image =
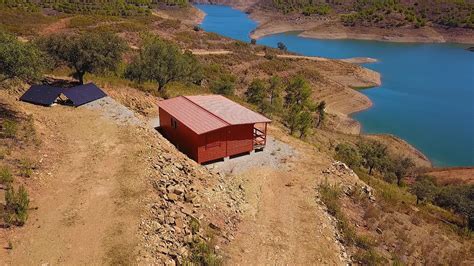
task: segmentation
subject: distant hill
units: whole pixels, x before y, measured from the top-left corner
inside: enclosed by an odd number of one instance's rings
[[[184,6],[188,5],[188,0],[128,0],[124,1],[118,0],[110,0],[102,1],[98,0],[80,1],[67,0],[41,1],[15,0],[0,0],[0,8],[6,8],[19,9],[29,11],[38,11],[41,9],[47,9],[60,12],[75,14],[113,15],[114,16],[134,16],[151,14],[151,10],[159,5]]]
[[[474,1],[470,0],[365,0],[262,0],[260,4],[265,7],[269,8],[273,8],[285,14],[294,13],[300,13],[308,16],[315,15],[338,15],[345,26],[365,26],[387,28],[401,27],[408,25],[412,25],[415,27],[421,27],[427,25],[437,25],[447,27],[458,27],[474,29]]]

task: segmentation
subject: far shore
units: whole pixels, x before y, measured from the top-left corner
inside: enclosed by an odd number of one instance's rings
[[[428,26],[418,29],[407,27],[393,29],[389,29],[361,27],[346,27],[337,21],[322,17],[308,17],[300,15],[288,16],[271,14],[257,10],[250,10],[250,16],[253,20],[257,21],[259,25],[251,34],[251,38],[258,39],[270,35],[296,31],[301,32],[297,35],[301,37],[320,39],[342,39],[365,40],[407,43],[447,43],[474,44],[474,30],[462,29],[452,29],[448,30],[440,28],[428,27]]]

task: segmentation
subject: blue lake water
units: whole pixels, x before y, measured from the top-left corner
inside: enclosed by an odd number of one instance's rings
[[[389,133],[400,137],[416,147],[429,157],[435,166],[474,166],[474,52],[468,52],[465,45],[451,44],[412,44],[349,40],[321,40],[298,37],[296,33],[284,33],[265,37],[258,40],[258,44],[275,47],[278,42],[284,42],[290,51],[310,56],[320,56],[332,58],[369,57],[379,59],[378,63],[364,65],[382,74],[382,86],[361,91],[371,99],[374,104],[372,108],[352,115],[362,124],[364,133]],[[205,30],[247,42],[250,40],[249,33],[258,25],[244,13],[226,6],[204,5],[196,5],[207,14],[201,26]]]

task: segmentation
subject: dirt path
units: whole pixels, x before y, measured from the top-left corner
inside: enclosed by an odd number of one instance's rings
[[[343,263],[340,257],[341,252],[340,247],[334,238],[335,232],[326,212],[316,203],[316,184],[320,181],[321,171],[328,163],[322,159],[316,160],[303,154],[294,158],[288,163],[293,166],[290,170],[260,167],[249,170],[240,177],[245,181],[244,186],[249,205],[249,209],[243,219],[235,239],[228,248],[229,257],[228,262],[233,265],[292,265],[325,264],[335,265]],[[299,151],[314,153],[314,151],[306,149],[299,149]]]
[[[122,127],[100,117],[97,111],[93,111],[83,108],[74,108],[59,106],[47,108],[23,104],[28,112],[33,114],[37,122],[41,135],[46,136],[44,146],[47,154],[42,154],[43,168],[49,170],[38,177],[41,182],[40,192],[32,194],[31,206],[38,207],[38,211],[32,211],[28,223],[9,236],[14,248],[0,260],[13,265],[64,264],[75,265],[80,264],[129,263],[133,262],[136,244],[136,230],[141,211],[137,204],[145,189],[143,160],[139,157],[144,144],[138,141],[132,127]]]
[[[68,25],[70,20],[71,20],[71,17],[66,17],[68,18],[63,18],[45,27],[40,31],[40,35],[48,35],[58,33],[67,28]]]
[[[191,53],[195,55],[222,55],[231,54],[234,52],[227,50],[208,50],[198,49],[195,49],[191,50]]]

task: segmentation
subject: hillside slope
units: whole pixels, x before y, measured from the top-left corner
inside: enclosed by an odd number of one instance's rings
[[[40,146],[30,152],[36,168],[29,179],[18,180],[25,183],[30,193],[32,207],[27,224],[23,227],[1,229],[1,246],[12,245],[12,250],[2,249],[0,255],[2,262],[9,264],[67,263],[74,264],[134,263],[139,260],[155,263],[163,263],[178,256],[181,261],[190,254],[190,249],[184,237],[190,234],[190,221],[197,218],[201,228],[195,237],[206,236],[205,228],[210,221],[229,219],[237,213],[225,203],[238,201],[239,196],[234,194],[234,200],[224,194],[221,199],[211,199],[201,203],[201,192],[218,185],[226,187],[224,183],[219,183],[215,175],[188,159],[146,124],[146,120],[112,100],[105,99],[83,107],[75,108],[63,106],[41,107],[17,101],[10,93],[0,89],[0,104],[19,113],[24,113],[33,118],[35,130],[39,137]],[[167,225],[157,232],[148,225],[156,223],[155,208],[159,205],[166,216],[173,214],[181,217],[181,222]],[[164,181],[173,178],[167,186],[180,186],[185,195],[193,199],[185,202],[183,195],[172,201],[161,193],[156,183]],[[218,241],[234,226],[235,220],[229,220],[216,235]],[[26,150],[20,151],[12,150],[5,160],[17,153],[26,156]],[[161,237],[169,235],[175,240],[170,242]],[[138,100],[146,101],[146,96],[141,96]],[[183,234],[177,234],[177,230],[181,230]],[[157,250],[156,246],[163,247]]]

